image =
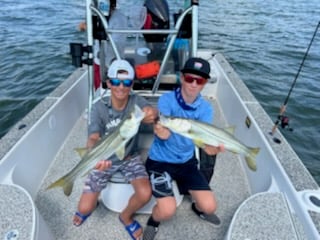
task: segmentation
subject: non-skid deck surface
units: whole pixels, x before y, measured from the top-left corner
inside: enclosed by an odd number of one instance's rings
[[[78,201],[82,190],[84,177],[77,179],[72,193],[70,197],[65,196],[61,188],[57,188],[50,190],[44,190],[49,184],[69,171],[80,159],[73,150],[76,147],[85,146],[87,135],[87,123],[85,118],[81,117],[73,129],[63,147],[58,154],[45,179],[36,198],[36,203],[40,213],[51,229],[56,239],[81,240],[94,240],[107,239],[124,240],[131,239],[118,219],[119,213],[112,212],[101,203],[84,224],[79,227],[73,226],[72,221],[73,214],[77,208]],[[178,207],[176,215],[170,220],[162,223],[156,239],[160,240],[169,239],[181,240],[198,239],[204,240],[223,239],[235,211],[241,202],[249,196],[249,189],[237,156],[228,152],[219,154],[216,163],[214,176],[211,182],[211,186],[216,196],[218,203],[217,215],[221,218],[222,225],[218,228],[198,218],[190,209],[191,203],[189,197],[185,197],[181,205]],[[222,126],[224,125],[222,118],[217,105],[214,103],[216,109],[215,124]],[[139,214],[135,217],[144,227],[149,215]]]

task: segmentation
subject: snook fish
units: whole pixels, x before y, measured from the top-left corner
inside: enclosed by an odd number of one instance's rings
[[[80,154],[81,158],[80,162],[70,171],[65,175],[50,185],[47,189],[50,189],[56,187],[62,187],[65,195],[68,196],[71,194],[73,187],[74,182],[77,177],[82,176],[88,173],[96,164],[99,160],[106,159],[110,158],[115,153],[121,161],[125,156],[125,148],[126,144],[131,138],[137,134],[140,124],[145,115],[143,111],[136,105],[135,105],[132,112],[125,118],[121,121],[117,127],[112,133],[107,135],[98,141],[94,147],[90,151],[83,148],[75,149]]]
[[[206,123],[194,120],[181,118],[172,117],[168,117],[161,115],[160,116],[159,120],[162,125],[166,127],[172,131],[188,138],[192,139],[195,145],[201,148],[203,148],[205,144],[213,146],[217,146],[223,144],[226,150],[230,151],[234,153],[240,153],[244,155],[248,167],[255,172],[257,168],[255,159],[260,149],[248,147],[242,143],[234,137],[231,130],[225,130]]]

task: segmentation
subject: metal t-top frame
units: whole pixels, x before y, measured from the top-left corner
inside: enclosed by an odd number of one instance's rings
[[[159,87],[161,77],[167,63],[170,54],[182,23],[187,14],[191,12],[192,18],[192,26],[191,49],[191,56],[197,56],[198,36],[198,7],[199,1],[195,0],[191,0],[191,6],[185,9],[179,17],[176,22],[174,29],[132,29],[128,30],[120,29],[109,29],[108,24],[106,18],[103,14],[94,4],[93,0],[86,0],[86,11],[87,33],[87,42],[88,46],[93,46],[93,28],[92,15],[95,14],[99,17],[102,23],[114,53],[116,59],[121,59],[119,52],[111,34],[114,33],[124,33],[159,34],[167,34],[171,35],[165,54],[161,63],[160,69],[153,86],[152,90],[152,94],[155,94]],[[90,122],[91,107],[93,103],[94,99],[93,76],[93,66],[88,64],[89,93],[88,112],[89,117],[88,119]],[[88,54],[88,60],[93,60],[93,54],[92,52]]]

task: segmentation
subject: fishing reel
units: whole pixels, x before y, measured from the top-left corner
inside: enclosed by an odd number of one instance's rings
[[[287,116],[282,115],[278,115],[278,118],[275,124],[278,125],[280,124],[281,128],[284,129],[288,130],[289,131],[293,131],[293,127],[292,129],[289,125],[289,117]]]
[[[282,115],[278,115],[278,117],[272,130],[269,134],[272,136],[273,136],[277,127],[277,126],[281,126],[282,129],[286,129],[290,131],[293,131],[293,127],[292,129],[289,125],[289,117],[287,116]],[[278,144],[282,143],[281,142],[281,140],[279,138],[275,137],[273,137],[273,141]]]

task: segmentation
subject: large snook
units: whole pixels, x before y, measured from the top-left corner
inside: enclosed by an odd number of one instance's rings
[[[230,131],[222,129],[206,123],[194,120],[181,118],[169,117],[164,116],[160,114],[159,122],[164,126],[168,128],[172,131],[188,138],[192,139],[196,146],[202,148],[205,144],[213,146],[217,146],[223,144],[226,150],[230,151],[234,153],[240,153],[244,155],[246,160],[247,164],[251,170],[256,171],[256,162],[255,158],[259,151],[259,148],[254,148],[248,147],[235,138]]]
[[[137,134],[140,124],[145,115],[143,111],[136,105],[135,105],[132,112],[120,122],[116,129],[110,134],[100,139],[97,143],[92,149],[87,151],[83,149],[77,149],[78,153],[80,154],[81,158],[80,162],[70,171],[65,175],[50,185],[47,189],[50,189],[56,187],[62,187],[65,195],[68,196],[71,194],[73,187],[74,181],[78,176],[82,176],[88,173],[96,164],[99,160],[106,159],[110,158],[115,153],[121,161],[125,156],[125,148],[126,144],[131,138]]]

